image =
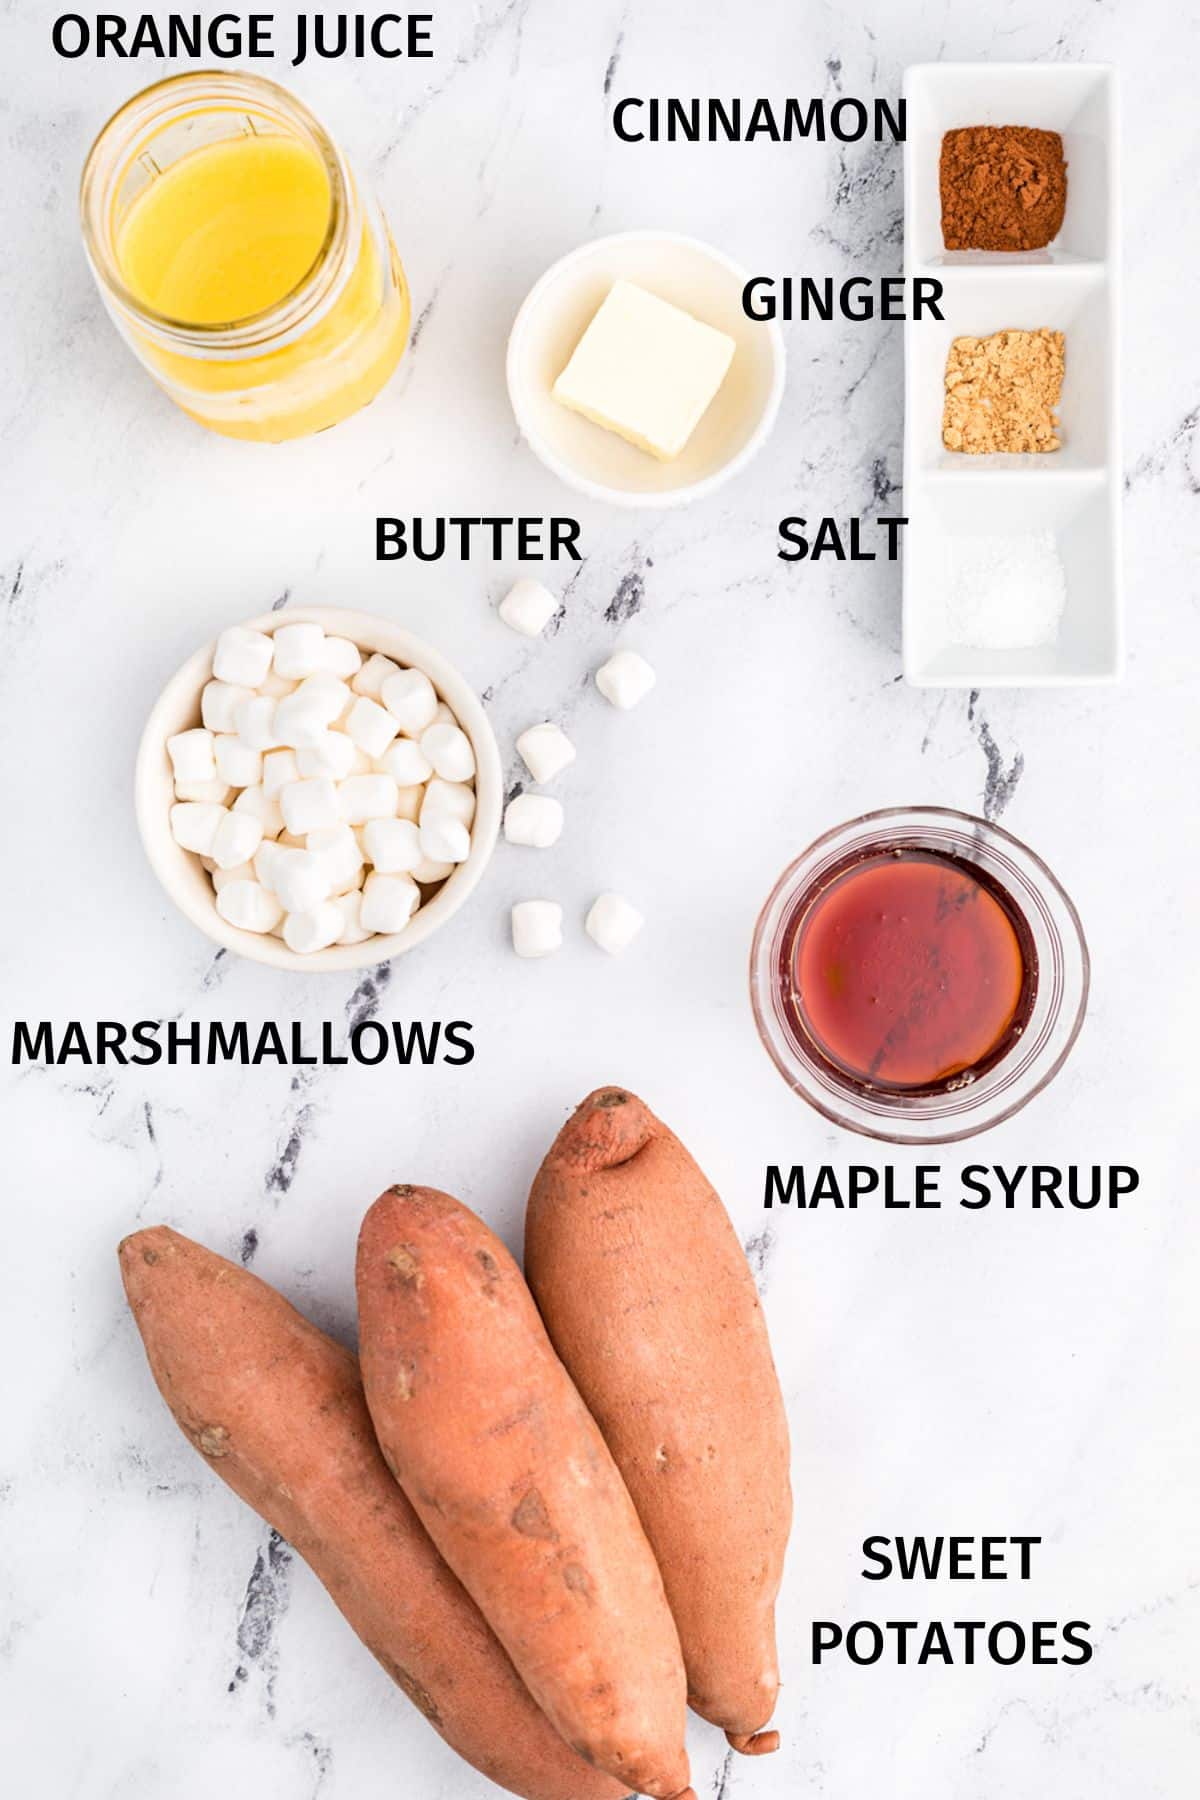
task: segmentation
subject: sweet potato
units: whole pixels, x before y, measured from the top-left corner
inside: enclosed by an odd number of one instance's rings
[[[375,1442],[355,1358],[302,1317],[284,1298],[257,1277],[162,1225],[124,1239],[119,1252],[124,1285],[159,1389],[183,1432],[214,1470],[305,1558],[363,1642],[441,1736],[489,1779],[529,1800],[617,1800],[626,1790],[574,1756],[537,1707],[473,1602],[442,1560],[390,1474]]]
[[[778,1733],[762,1731],[774,1710],[778,1686],[774,1612],[791,1518],[787,1422],[755,1283],[725,1208],[682,1144],[635,1096],[619,1088],[593,1092],[563,1128],[534,1181],[527,1214],[525,1252],[527,1277],[554,1344],[605,1436],[655,1551],[681,1638],[692,1708],[725,1730],[734,1748],[755,1754],[778,1747]]]
[[[357,1269],[361,1359],[366,1397],[383,1453],[442,1554],[475,1599],[546,1715],[579,1754],[640,1792],[666,1800],[686,1789],[685,1682],[679,1643],[656,1564],[621,1478],[598,1430],[552,1348],[522,1276],[502,1243],[467,1207],[435,1189],[396,1186],[375,1202],[360,1229]]]

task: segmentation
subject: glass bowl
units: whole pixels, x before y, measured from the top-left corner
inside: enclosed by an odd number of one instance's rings
[[[1065,1061],[1083,1022],[1089,985],[1090,961],[1082,926],[1073,903],[1044,863],[1015,837],[984,819],[938,807],[884,809],[849,821],[822,836],[782,873],[757,921],[751,955],[751,999],[761,1040],[786,1083],[829,1120],[852,1131],[889,1142],[923,1145],[955,1142],[989,1128],[1014,1114],[1050,1082]],[[956,1074],[918,1093],[870,1086],[834,1066],[803,1030],[795,1009],[785,1003],[791,983],[788,948],[800,920],[833,879],[860,861],[885,853],[924,850],[976,867],[984,884],[1002,889],[1022,921],[1035,955],[1029,1010],[1008,1049],[988,1067]]]

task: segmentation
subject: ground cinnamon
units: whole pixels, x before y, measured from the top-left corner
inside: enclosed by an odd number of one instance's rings
[[[940,163],[940,181],[943,239],[946,250],[1026,251],[1046,248],[1061,230],[1066,202],[1067,177],[1061,137],[1056,132],[1021,126],[980,126],[950,130],[943,135]]]

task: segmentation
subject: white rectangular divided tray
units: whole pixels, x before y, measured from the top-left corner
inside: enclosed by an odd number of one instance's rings
[[[904,511],[907,517],[903,574],[904,670],[916,685],[984,687],[1111,681],[1120,676],[1123,657],[1119,521],[1120,493],[1118,378],[1119,293],[1118,126],[1116,72],[1103,65],[929,64],[906,71],[905,274],[939,279],[943,320],[909,317],[905,327]],[[1067,165],[1067,201],[1062,231],[1047,251],[1025,253],[946,252],[942,241],[939,169],[942,135],[952,128],[985,125],[1026,125],[1061,133]],[[1064,332],[1066,367],[1060,411],[1061,449],[1045,455],[968,455],[944,450],[941,433],[946,359],[954,337],[1043,327]],[[1056,643],[1023,649],[976,648],[948,641],[937,588],[950,537],[1021,535],[1052,531],[1066,579],[1066,606]]]

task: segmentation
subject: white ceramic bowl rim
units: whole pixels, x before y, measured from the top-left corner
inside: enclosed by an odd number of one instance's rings
[[[335,946],[307,955],[297,954],[276,936],[250,933],[228,924],[217,912],[207,875],[202,888],[191,878],[199,860],[176,844],[170,830],[169,813],[173,788],[165,741],[184,725],[183,704],[189,697],[188,719],[198,721],[200,690],[211,676],[215,639],[194,652],[168,681],[150,713],[138,750],[135,774],[135,804],[138,827],[150,864],[168,896],[190,921],[221,947],[255,961],[290,971],[313,973],[340,972],[374,966],[418,946],[454,915],[478,885],[495,846],[501,814],[502,772],[495,736],[479,699],[466,681],[441,653],[397,624],[381,616],[348,608],[292,607],[241,621],[247,628],[272,634],[283,623],[320,623],[328,632],[351,638],[365,653],[379,652],[427,674],[470,738],[476,757],[476,810],[469,856],[420,909],[404,933],[376,935],[359,944]]]
[[[523,300],[510,331],[506,357],[506,378],[510,400],[520,431],[543,464],[568,485],[590,497],[631,508],[665,509],[690,503],[709,494],[739,473],[758,452],[774,427],[783,396],[786,374],[786,351],[779,321],[761,321],[771,348],[772,376],[768,397],[752,434],[731,459],[702,479],[674,489],[641,492],[611,487],[581,474],[534,430],[517,398],[516,365],[523,338],[544,294],[577,264],[608,248],[627,243],[656,241],[698,251],[733,274],[744,284],[750,273],[732,257],[704,241],[684,233],[639,228],[590,240],[565,254],[545,271]]]

